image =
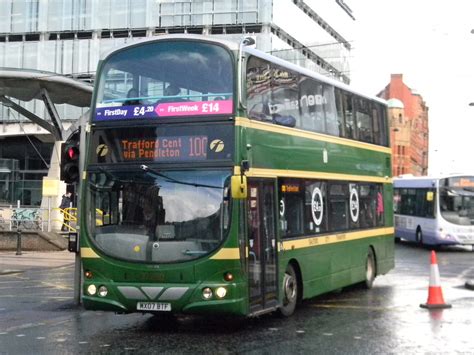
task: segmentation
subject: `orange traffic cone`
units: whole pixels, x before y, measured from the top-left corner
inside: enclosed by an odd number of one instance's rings
[[[433,250],[431,253],[430,279],[429,282],[429,292],[428,299],[426,304],[420,304],[420,307],[431,309],[436,309],[449,308],[453,307],[449,304],[446,304],[444,300],[440,283],[440,279],[437,261],[436,254]]]

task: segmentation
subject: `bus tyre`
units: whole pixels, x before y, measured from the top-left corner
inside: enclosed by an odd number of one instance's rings
[[[298,281],[296,273],[293,266],[289,263],[285,272],[283,283],[283,301],[282,305],[279,309],[280,315],[287,317],[292,315],[296,307],[299,292],[298,285]]]
[[[416,231],[416,242],[421,246],[423,246],[423,236],[422,231],[420,227],[418,227]]]
[[[369,248],[367,256],[365,272],[365,287],[370,290],[373,286],[374,281],[376,276],[376,270],[375,257],[372,248]]]

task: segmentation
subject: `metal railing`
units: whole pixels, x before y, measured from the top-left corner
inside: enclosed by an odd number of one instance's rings
[[[71,207],[63,209],[59,208],[16,208],[12,207],[6,208],[4,207],[0,209],[0,231],[14,231],[18,230],[29,231],[52,231],[77,232],[77,208]],[[96,226],[104,225],[104,220],[107,216],[100,209],[96,209]]]

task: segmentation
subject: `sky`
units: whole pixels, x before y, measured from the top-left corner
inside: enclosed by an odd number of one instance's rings
[[[468,106],[474,99],[474,34],[470,32],[474,27],[474,0],[351,0],[346,2],[351,8],[356,18],[356,29],[351,40],[352,49],[350,65],[352,86],[366,93],[375,95],[389,83],[391,74],[403,74],[405,84],[420,94],[429,108],[429,174],[462,172],[474,173],[474,106]]]

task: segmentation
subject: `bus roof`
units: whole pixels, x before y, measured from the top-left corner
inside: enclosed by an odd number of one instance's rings
[[[474,176],[470,174],[442,174],[444,175],[422,176],[404,175],[394,178],[393,179],[393,184],[395,188],[413,188],[434,187],[438,186],[438,181],[442,179],[459,177]]]
[[[246,53],[253,55],[277,64],[288,69],[302,74],[341,89],[377,102],[386,105],[386,100],[373,96],[359,92],[348,85],[336,80],[318,73],[291,63],[287,61],[269,54],[248,46],[244,46],[243,48]],[[221,38],[216,35],[204,35],[182,34],[172,34],[170,35],[160,35],[155,37],[143,39],[114,48],[106,52],[101,55],[101,61],[113,53],[121,50],[125,48],[137,46],[153,42],[174,39],[186,39],[204,41],[221,44],[233,51],[239,50],[240,43],[236,41]],[[249,36],[243,36],[242,39],[243,39]]]
[[[425,176],[421,177],[417,176],[417,177],[412,176],[414,177],[406,177],[394,178],[393,180],[393,184],[395,188],[418,188],[427,187],[431,188],[437,186],[436,182],[440,179],[438,178]]]
[[[177,39],[183,39],[205,41],[210,42],[217,43],[229,48],[231,50],[239,50],[239,44],[238,42],[220,38],[215,35],[207,35],[185,34],[166,34],[164,35],[158,35],[154,37],[141,39],[115,47],[101,54],[101,60],[106,58],[113,53],[129,47],[139,46],[144,44],[166,40]]]

